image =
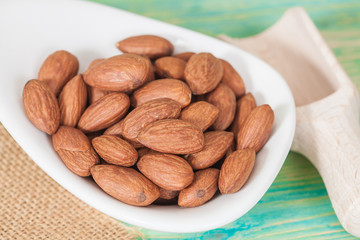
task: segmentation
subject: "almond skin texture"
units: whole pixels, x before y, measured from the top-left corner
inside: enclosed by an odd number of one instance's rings
[[[187,107],[181,112],[180,119],[186,121],[190,122],[197,126],[203,131],[204,131],[214,123],[218,116],[219,112],[218,108],[211,104],[207,102],[203,101],[199,101],[191,104]]]
[[[57,51],[50,55],[46,58],[41,67],[38,74],[38,79],[47,83],[52,91],[57,96],[60,92],[65,84],[77,74],[79,67],[79,63],[77,58],[73,55],[67,51],[61,50],[62,51]]]
[[[159,197],[160,193],[158,187],[140,173],[135,170],[135,169],[112,165],[97,165],[91,168],[91,174],[95,181],[106,193],[115,198],[121,201],[130,205],[139,206],[145,206],[149,205],[153,202]]]
[[[204,145],[204,136],[201,129],[190,123],[182,120],[174,119],[166,119],[154,122],[148,125],[141,130],[138,136],[138,141],[145,146],[159,152],[177,154],[188,154],[197,152],[203,149]]]
[[[160,58],[155,61],[155,70],[157,74],[160,78],[184,79],[184,70],[186,65],[185,61],[179,58],[173,57],[162,57],[164,58]]]
[[[190,58],[190,57],[194,55],[196,53],[192,52],[185,52],[181,53],[173,55],[173,57],[174,57],[184,60],[186,63]]]
[[[215,89],[221,80],[223,75],[223,67],[221,61],[209,53],[200,53],[198,54],[194,54],[189,60],[186,65],[184,73],[186,81],[188,84],[191,90],[194,95],[201,95],[209,92]]]
[[[174,45],[166,39],[158,36],[150,35],[142,35],[138,36],[130,37],[118,42],[115,46],[124,53],[130,53],[147,56],[152,59],[154,59],[165,56],[168,56],[172,54],[174,50]]]
[[[245,94],[245,86],[242,78],[232,66],[231,64],[226,61],[221,59],[224,71],[223,73],[222,82],[226,84],[232,89],[236,96],[237,97],[239,97]]]
[[[136,149],[129,143],[119,137],[110,135],[103,135],[98,137],[97,137],[92,140],[92,144],[95,150],[100,156],[102,158],[107,162],[111,164],[127,167],[133,166],[136,163],[138,156]]]
[[[187,159],[193,169],[203,169],[211,166],[223,157],[231,146],[233,142],[233,135],[231,132],[221,131],[211,131],[204,134],[205,141],[205,145],[204,149],[196,153],[188,155]]]
[[[236,107],[236,99],[235,95],[231,89],[226,85],[222,83],[215,89],[215,90],[207,95],[206,98],[207,101],[215,106],[219,109],[219,113],[217,118],[213,124],[212,126],[214,130],[224,130],[228,128],[233,121],[235,115]]]
[[[255,160],[256,155],[254,150],[250,149],[242,149],[234,152],[226,158],[221,168],[220,173],[218,185],[221,193],[226,194],[234,193],[240,190],[246,182],[250,175],[254,166]]]
[[[52,137],[53,147],[67,167],[74,173],[80,176],[90,176],[90,168],[99,162],[99,158],[91,146],[90,142],[86,135],[78,129],[66,126],[61,126],[56,133]]]
[[[92,87],[98,88],[103,90],[114,91],[129,92],[139,87],[145,83],[148,79],[150,74],[152,74],[153,70],[151,62],[146,58],[137,55],[131,54],[122,54],[104,60],[93,67],[87,70],[84,74],[84,81]]]
[[[233,122],[231,127],[231,131],[235,134],[234,135],[236,139],[239,131],[240,127],[253,109],[256,107],[256,103],[255,99],[251,93],[248,93],[242,97],[237,101],[236,110],[236,114]]]
[[[60,124],[66,126],[75,127],[79,120],[86,107],[87,103],[87,88],[84,82],[81,73],[69,81],[64,87],[59,96],[59,102],[61,118]]]
[[[55,133],[59,126],[60,122],[60,112],[58,102],[53,92],[45,82],[38,80],[29,80],[25,85],[23,91],[23,103],[26,115],[35,127],[44,132],[50,135]]]
[[[181,105],[177,102],[173,100],[165,98],[160,99],[155,99],[148,102],[136,108],[132,111],[124,118],[122,126],[122,134],[125,138],[133,141],[137,141],[137,137],[141,129],[147,125],[158,120],[164,119],[177,118],[179,117],[181,109]]]
[[[191,100],[191,91],[187,85],[183,82],[179,80],[173,79],[160,79],[162,80],[157,80],[150,82],[144,86],[135,91],[132,96],[131,100],[134,107],[139,106],[151,100],[155,99],[164,98],[168,98],[180,103],[181,107],[183,108],[190,104]]]
[[[193,170],[186,160],[178,156],[173,155],[169,154],[156,153],[154,154],[148,154],[141,157],[137,164],[138,170],[158,186],[167,190],[174,191],[178,191],[183,189],[192,183],[194,176]]]
[[[78,123],[78,128],[84,132],[92,132],[107,128],[108,127],[121,120],[123,116],[127,113],[130,105],[129,97],[123,93],[113,93],[106,95],[91,105],[85,110]]]
[[[194,180],[190,186],[180,191],[178,199],[178,205],[182,207],[194,207],[199,206],[203,204],[212,198],[216,192],[218,188],[217,184],[219,175],[219,170],[214,168],[209,168],[207,169],[201,170],[195,173]]]
[[[122,127],[124,120],[123,118],[122,120],[115,124],[105,130],[104,135],[111,135],[122,136]]]
[[[237,138],[237,149],[249,148],[253,149],[257,152],[262,148],[267,141],[270,135],[271,130],[273,125],[274,117],[274,113],[269,105],[265,104],[257,107],[252,111],[241,126]]]

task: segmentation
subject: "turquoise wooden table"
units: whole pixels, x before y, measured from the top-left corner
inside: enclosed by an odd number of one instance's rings
[[[142,1],[124,0],[120,1],[112,0],[93,0],[93,1],[111,6],[180,26],[215,37],[219,34],[226,34],[232,37],[246,37],[263,31],[278,20],[285,10],[294,6],[303,6],[307,11],[344,68],[356,85],[360,89],[360,0],[299,0],[295,1],[287,0],[267,1],[251,0],[229,0],[215,1],[211,0],[191,1],[168,1],[154,0]],[[298,154],[290,152],[283,167],[275,181],[257,205],[245,215],[239,219],[223,227],[206,232],[183,234],[164,233],[136,227],[146,239],[356,239],[345,231],[339,223],[333,210],[324,185],[317,171],[306,158]]]

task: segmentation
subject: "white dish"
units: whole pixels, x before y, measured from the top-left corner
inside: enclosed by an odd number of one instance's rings
[[[85,202],[97,209],[115,218],[128,223],[156,230],[172,232],[189,232],[204,231],[222,226],[242,216],[257,203],[275,179],[289,151],[295,128],[295,106],[290,90],[282,77],[266,63],[243,51],[221,41],[195,32],[112,8],[88,2],[70,1],[44,1],[0,1],[0,12],[0,120],[12,136],[27,153],[45,172],[66,189]],[[114,46],[117,41],[126,37],[141,34],[157,34],[170,40],[175,46],[176,52],[189,51],[213,53],[217,57],[227,59],[243,77],[248,91],[253,92],[258,104],[269,103],[275,112],[275,122],[269,141],[257,155],[256,164],[249,180],[241,191],[235,194],[219,196],[200,207],[185,209],[174,206],[135,207],[124,204],[106,194],[88,178],[78,177],[67,169],[52,147],[50,137],[36,129],[27,118],[23,110],[22,97],[23,86],[29,79],[36,78],[41,62],[52,52],[62,49],[68,50],[78,57],[80,64],[80,72],[84,71],[92,59],[103,57],[108,57],[120,53]]]

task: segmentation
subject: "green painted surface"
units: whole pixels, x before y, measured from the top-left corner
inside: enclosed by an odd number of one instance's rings
[[[360,88],[360,0],[299,0],[295,1],[287,0],[266,1],[252,0],[229,0],[215,1],[211,0],[189,1],[180,1],[170,0],[166,1],[154,0],[141,1],[133,0],[93,0],[93,1],[123,9],[135,13],[197,31],[214,37],[222,33],[226,34],[232,37],[244,37],[259,33],[277,21],[285,10],[294,6],[303,6],[307,11],[323,35],[344,68],[356,85]],[[137,227],[146,239],[356,239],[345,231],[340,225],[332,208],[323,183],[316,169],[311,165],[307,159],[295,153],[290,153],[280,173],[270,188],[257,205],[245,215],[239,219],[221,228],[205,232],[186,234],[177,234],[154,231]]]

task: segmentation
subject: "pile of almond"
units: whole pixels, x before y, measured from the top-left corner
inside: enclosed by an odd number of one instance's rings
[[[162,37],[150,35],[129,37],[117,43],[117,47],[124,53],[105,59],[95,59],[83,74],[78,74],[79,63],[76,57],[67,51],[58,51],[47,57],[40,69],[37,80],[28,81],[23,90],[23,103],[27,117],[40,130],[52,136],[53,147],[67,167],[74,173],[83,177],[91,176],[101,189],[113,197],[129,205],[144,206],[154,203],[163,204],[177,203],[180,207],[195,207],[203,204],[212,198],[219,188],[221,194],[227,194],[239,191],[246,182],[253,168],[257,152],[261,149],[269,138],[275,114],[269,105],[257,106],[252,93],[245,94],[245,87],[242,78],[228,62],[217,58],[210,53],[200,53],[186,52],[173,55],[174,45]]]

